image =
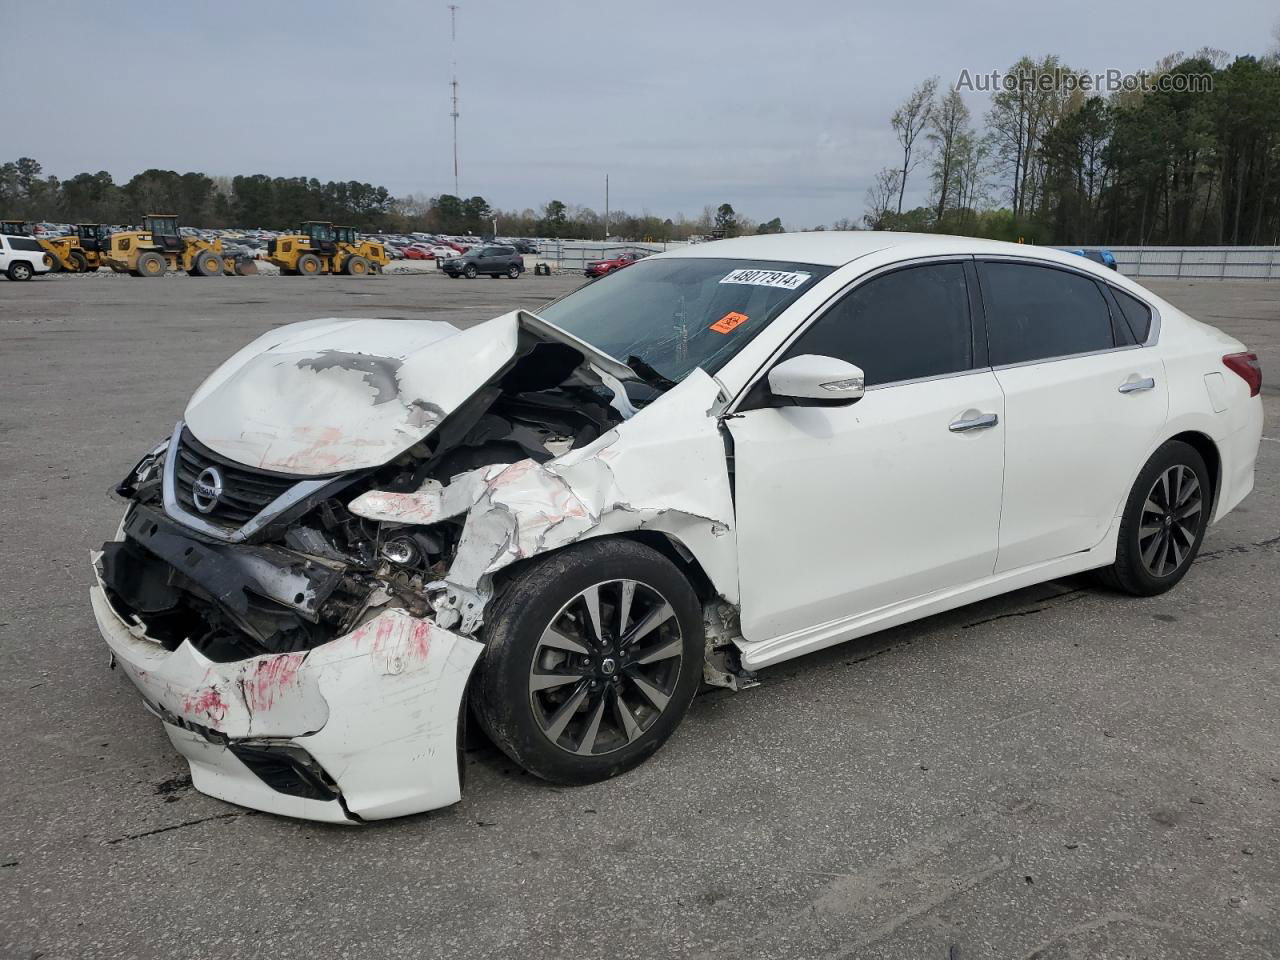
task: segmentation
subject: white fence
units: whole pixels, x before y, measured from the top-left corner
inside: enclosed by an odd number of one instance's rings
[[[588,262],[616,257],[625,252],[634,251],[652,254],[684,246],[683,242],[598,242],[565,240],[552,240],[539,243],[538,258],[557,265],[561,270],[580,273]]]
[[[1181,247],[1133,246],[1109,248],[1116,258],[1119,271],[1127,276],[1153,278],[1220,279],[1247,278],[1280,280],[1280,246],[1238,247]]]

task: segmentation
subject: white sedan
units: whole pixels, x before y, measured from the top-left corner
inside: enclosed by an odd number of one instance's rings
[[[1189,569],[1207,529],[1249,494],[1262,425],[1259,363],[1245,346],[1116,273],[1065,252],[960,238],[873,233],[809,234],[733,239],[651,257],[532,313],[515,312],[462,331],[437,321],[322,319],[273,330],[232,357],[197,389],[171,436],[149,453],[117,488],[129,504],[118,534],[95,558],[94,614],[114,656],[188,761],[198,789],[247,806],[302,817],[348,822],[401,815],[457,802],[459,721],[472,713],[496,745],[536,776],[578,784],[614,776],[648,758],[676,728],[701,682],[739,689],[770,664],[1030,584],[1094,569],[1115,590],[1147,596],[1171,589]]]

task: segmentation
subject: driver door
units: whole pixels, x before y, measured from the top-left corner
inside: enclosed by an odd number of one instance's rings
[[[856,629],[858,620],[992,576],[998,545],[1004,459],[1004,402],[1001,388],[986,362],[985,339],[974,335],[976,285],[971,262],[953,261],[913,266],[878,275],[858,285],[811,323],[775,362],[806,354],[833,356],[863,368],[868,389],[860,400],[845,406],[778,405],[749,409],[756,387],[726,425],[733,437],[742,633],[751,642],[827,632],[835,643],[842,628]]]

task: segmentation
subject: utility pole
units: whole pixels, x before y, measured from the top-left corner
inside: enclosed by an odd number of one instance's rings
[[[609,177],[606,173],[605,180],[605,203],[604,226],[604,234],[603,239],[607,244],[609,233],[609,220],[610,216],[609,207]]]
[[[457,4],[449,4],[451,23],[451,31],[452,77],[451,81],[452,95],[452,109],[451,113],[453,133],[453,162],[455,186],[455,196],[460,196],[459,181],[458,150],[457,127],[459,114],[458,109],[458,88],[456,54],[456,16]]]

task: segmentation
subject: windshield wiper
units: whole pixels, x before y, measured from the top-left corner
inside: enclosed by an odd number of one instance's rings
[[[627,357],[626,363],[646,385],[660,391],[665,391],[677,386],[676,382],[664,376],[641,358],[633,354]]]

